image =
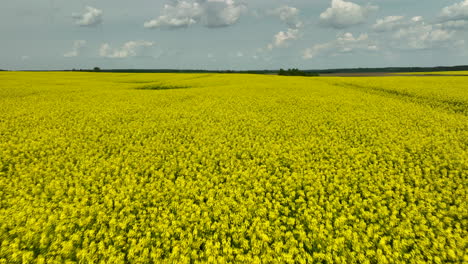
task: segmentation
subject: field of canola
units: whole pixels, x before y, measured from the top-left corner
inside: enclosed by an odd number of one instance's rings
[[[468,263],[468,77],[364,77],[360,78],[201,74],[17,73],[0,73],[0,263],[318,263]]]

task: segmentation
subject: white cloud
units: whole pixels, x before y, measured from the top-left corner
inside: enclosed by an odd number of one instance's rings
[[[102,57],[113,58],[125,58],[137,56],[141,51],[148,47],[150,47],[154,46],[154,42],[142,41],[130,41],[126,43],[120,48],[114,49],[110,48],[112,47],[107,43],[105,43],[101,45],[100,50],[100,56]]]
[[[407,24],[403,21],[404,17],[402,16],[388,16],[382,19],[378,19],[374,25],[372,27],[375,31],[380,32],[391,31],[406,25]]]
[[[380,35],[381,37],[386,39],[387,46],[391,49],[410,50],[416,50],[453,47],[457,39],[456,30],[468,27],[468,21],[459,20],[451,21],[447,21],[435,24],[426,23],[422,16],[416,16],[409,19],[402,16],[390,16],[378,20],[373,26],[374,31],[379,33],[386,32],[391,32],[391,35]]]
[[[450,46],[452,42],[456,40],[456,31],[452,30],[455,26],[462,26],[462,24],[444,22],[446,23],[434,24],[429,24],[424,21],[422,17],[418,16],[410,19],[404,19],[402,16],[400,19],[392,21],[390,19],[379,20],[374,26],[374,30],[379,31],[393,31],[388,42],[390,48],[413,50],[446,47]],[[382,22],[385,20],[386,23]]]
[[[73,47],[71,51],[64,54],[63,56],[66,57],[75,57],[79,56],[80,53],[86,44],[87,42],[84,40],[77,40],[75,41],[74,42]]]
[[[144,25],[144,27],[149,28],[156,28],[160,27],[171,28],[177,28],[186,27],[197,23],[197,21],[201,16],[203,12],[201,7],[199,3],[193,2],[183,1],[179,1],[174,5],[166,4],[163,10],[162,15],[157,18],[147,22]]]
[[[303,24],[300,20],[298,16],[300,11],[297,8],[284,5],[280,7],[273,10],[267,11],[271,15],[278,16],[280,20],[284,22],[289,28],[285,31],[280,31],[276,34],[275,34],[273,38],[273,42],[267,45],[267,50],[272,50],[278,47],[285,47],[289,45],[290,41],[297,40],[300,36],[300,30],[303,26]]]
[[[30,58],[30,57],[26,55],[22,55],[24,56],[21,56],[21,60],[26,61],[24,60],[29,60]]]
[[[453,4],[453,5],[443,8],[439,15],[441,19],[446,20],[444,21],[463,20],[468,20],[468,0],[461,1],[463,2]]]
[[[312,59],[317,57],[321,55],[338,55],[344,53],[349,53],[359,51],[376,51],[379,49],[376,43],[370,40],[367,34],[361,34],[356,37],[351,33],[345,33],[337,36],[337,39],[333,41],[325,43],[317,44],[308,49],[304,50],[303,57],[305,59]]]
[[[423,17],[421,16],[415,16],[408,20],[403,16],[388,16],[382,19],[378,19],[374,25],[371,27],[373,28],[375,32],[385,32],[394,31],[403,28],[411,27],[412,25],[423,22]]]
[[[277,47],[283,47],[287,46],[289,41],[298,39],[299,37],[299,30],[290,28],[286,31],[281,31],[277,33],[274,37],[273,43],[270,43],[267,48],[270,50]]]
[[[237,3],[233,0],[204,0],[204,16],[202,16],[202,22],[205,26],[210,27],[223,27],[231,25],[236,23],[239,19],[242,14],[246,9],[246,5],[241,3]]]
[[[332,28],[340,29],[359,24],[363,23],[367,18],[370,12],[375,11],[378,7],[369,5],[365,6],[361,6],[352,2],[348,2],[343,0],[332,0],[330,9],[329,8],[320,15],[320,21],[323,26],[334,27]]]
[[[423,22],[418,22],[406,28],[401,28],[392,35],[393,39],[396,40],[395,44],[392,46],[404,49],[426,49],[439,47],[443,47],[451,44],[451,43],[455,38],[456,32],[452,30],[448,30],[440,28],[434,25],[427,24]]]
[[[298,16],[299,15],[299,11],[297,8],[288,6],[285,5],[273,10],[269,12],[271,15],[275,15],[279,17],[281,21],[282,21],[287,24],[290,28],[299,28],[303,26],[303,24],[300,20]]]
[[[468,20],[454,20],[452,21],[446,21],[441,23],[435,24],[436,27],[444,29],[451,29],[458,30],[467,29],[468,27]]]
[[[246,5],[242,3],[239,3],[234,0],[175,0],[170,4],[166,4],[163,9],[162,14],[158,17],[144,23],[144,28],[165,28],[172,29],[188,27],[188,26],[196,24],[201,24],[209,28],[224,27],[235,24],[246,9]]]
[[[102,21],[103,11],[93,7],[87,5],[85,13],[81,14],[74,14],[73,17],[76,21],[76,25],[82,26],[86,26],[90,27],[98,25],[102,23]]]

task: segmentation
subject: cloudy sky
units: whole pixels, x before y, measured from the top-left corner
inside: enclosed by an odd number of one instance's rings
[[[253,0],[75,0],[17,0],[3,2],[0,11],[0,69],[63,69],[100,67],[105,68],[155,68],[198,69],[272,69],[296,67],[304,69],[314,69],[352,67],[415,66],[457,65],[468,64],[468,0]]]

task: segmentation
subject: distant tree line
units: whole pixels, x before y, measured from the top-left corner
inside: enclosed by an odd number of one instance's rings
[[[312,70],[313,72],[320,73],[383,73],[390,72],[388,73],[409,72],[426,72],[449,71],[468,71],[468,65],[462,65],[458,66],[448,66],[426,67],[394,67],[372,68],[343,68],[319,70]],[[309,73],[309,70],[305,71]]]
[[[102,69],[98,67],[94,67],[93,69],[73,69],[70,71],[93,72],[97,72],[120,73],[215,73],[238,74],[275,74],[278,72],[275,70],[248,70],[244,71],[228,70],[209,70],[187,69]]]
[[[468,71],[468,65],[464,65],[460,66],[450,66],[428,67],[397,67],[375,68],[351,68],[333,69],[311,70],[301,70],[294,68],[286,70],[282,69],[278,70],[248,70],[244,71],[228,70],[208,70],[186,69],[102,69],[98,67],[95,67],[91,69],[74,69],[71,71],[98,72],[132,73],[221,73],[232,74],[230,73],[239,74],[277,74],[287,76],[316,76],[322,73],[382,73],[387,72],[391,73],[402,72],[426,72],[449,71]]]
[[[286,70],[282,69],[279,70],[278,75],[285,76],[318,76],[318,74],[314,72],[308,72],[302,71],[296,68]]]
[[[98,72],[102,70],[98,67],[94,67],[93,69],[76,69],[74,68],[70,71],[77,71],[92,72]]]

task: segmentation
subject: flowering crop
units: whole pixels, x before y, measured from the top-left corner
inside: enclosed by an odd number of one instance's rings
[[[387,77],[383,78],[291,77],[253,75],[187,74],[29,73],[7,73],[0,74],[0,263],[372,263],[467,262],[468,207],[467,203],[468,77]]]

